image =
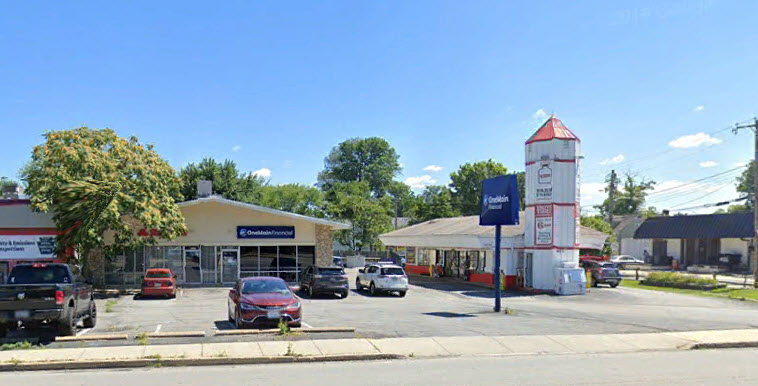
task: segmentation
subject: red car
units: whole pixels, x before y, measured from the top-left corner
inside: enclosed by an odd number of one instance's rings
[[[143,280],[140,296],[163,296],[171,298],[176,298],[176,275],[172,274],[171,269],[152,268],[154,269],[148,269]]]
[[[238,328],[251,327],[255,325],[276,325],[281,320],[285,321],[290,327],[300,327],[302,315],[301,303],[284,280],[274,277],[252,277],[238,280],[234,287],[230,290],[228,300],[228,319]]]

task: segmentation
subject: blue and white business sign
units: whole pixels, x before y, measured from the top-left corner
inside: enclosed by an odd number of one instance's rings
[[[519,207],[520,199],[516,175],[504,175],[482,181],[482,194],[480,206],[480,225],[515,225],[519,224]]]
[[[237,238],[240,239],[295,239],[295,226],[237,226]]]

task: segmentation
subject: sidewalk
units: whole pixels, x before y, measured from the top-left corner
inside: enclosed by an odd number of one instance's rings
[[[670,350],[683,350],[697,348],[758,347],[758,329],[636,334],[510,336],[482,336],[368,339],[340,339],[248,342],[79,348],[0,351],[0,371],[72,369],[122,367],[209,365],[390,359],[431,357],[535,355],[564,354],[613,353]]]

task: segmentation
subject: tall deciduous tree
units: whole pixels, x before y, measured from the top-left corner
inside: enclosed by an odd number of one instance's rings
[[[31,161],[22,172],[22,177],[27,183],[26,193],[30,195],[33,208],[43,212],[51,212],[59,230],[70,231],[77,228],[76,241],[81,256],[86,256],[91,249],[105,247],[103,234],[110,229],[114,235],[112,247],[118,249],[136,247],[155,240],[135,236],[140,228],[156,229],[162,238],[172,239],[186,232],[183,216],[176,205],[173,197],[180,197],[180,182],[171,166],[154,151],[153,146],[141,144],[136,137],[121,138],[113,130],[82,127],[74,130],[52,131],[45,134],[45,143],[34,147]],[[59,240],[66,242],[66,236],[60,236]]]
[[[333,218],[348,220],[351,225],[351,229],[343,230],[336,232],[335,237],[337,241],[355,251],[359,251],[363,248],[372,248],[381,245],[377,236],[392,229],[390,222],[393,210],[390,197],[372,197],[370,186],[366,180],[361,182],[337,182],[331,185],[329,191],[325,192],[327,203],[327,210]]]
[[[339,182],[367,182],[374,197],[381,197],[385,195],[390,187],[393,179],[400,171],[399,157],[394,149],[384,138],[372,137],[370,138],[355,138],[347,140],[334,147],[325,160],[325,169],[318,175],[318,185],[325,191],[331,190],[331,186]]]
[[[245,174],[239,172],[235,162],[230,160],[219,162],[211,158],[205,158],[197,164],[192,163],[182,168],[179,174],[181,179],[181,193],[184,199],[197,199],[197,180],[210,180],[213,184],[213,192],[228,199],[251,203],[257,203],[261,200],[262,188],[267,182],[262,178],[249,173]]]
[[[507,174],[508,169],[500,163],[491,159],[486,161],[482,161],[461,165],[457,171],[450,174],[453,204],[456,211],[465,216],[479,214],[482,182],[485,179]]]
[[[256,204],[276,209],[299,214],[322,218],[326,216],[324,208],[324,200],[323,193],[315,187],[298,184],[283,184],[285,185],[267,186],[263,186],[261,194],[261,200]]]
[[[411,216],[414,204],[414,195],[410,187],[402,181],[392,181],[389,186],[388,190],[388,194],[392,199],[397,209],[396,214],[399,217],[406,217]]]
[[[615,194],[615,202],[613,208],[613,215],[625,215],[634,214],[649,215],[655,212],[655,208],[646,208],[644,204],[649,191],[653,189],[656,183],[656,181],[643,179],[638,180],[634,175],[627,173],[623,180],[623,186],[617,186]],[[610,203],[610,196],[600,205],[595,206],[603,217],[610,213],[611,201]],[[605,189],[610,194],[610,186]],[[610,180],[606,181],[610,184]]]
[[[449,188],[445,186],[427,186],[423,192],[415,198],[415,204],[412,213],[412,223],[418,223],[438,218],[454,217],[460,214],[453,208],[452,198],[452,194]]]

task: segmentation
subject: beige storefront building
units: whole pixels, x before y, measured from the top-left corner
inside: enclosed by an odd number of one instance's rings
[[[276,276],[295,283],[304,268],[313,264],[326,265],[332,262],[332,234],[333,230],[348,229],[347,225],[343,223],[281,211],[213,196],[178,203],[188,229],[187,234],[174,240],[160,240],[154,245],[127,251],[106,261],[103,267],[105,284],[112,286],[138,286],[145,270],[149,268],[170,268],[176,273],[178,282],[184,284],[208,285],[232,283],[241,277],[258,276]],[[148,235],[149,230],[142,230],[141,235]]]

